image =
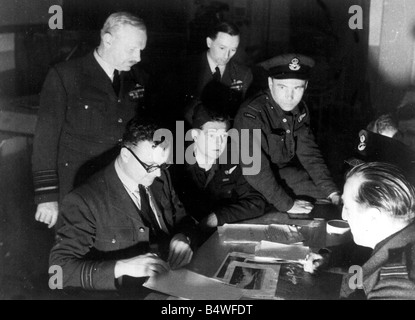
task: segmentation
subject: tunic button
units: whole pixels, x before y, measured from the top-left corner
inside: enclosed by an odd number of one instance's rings
[[[286,130],[286,134],[287,132],[288,134],[292,132],[290,130]]]
[[[118,142],[122,142],[122,141],[121,137],[119,140],[118,138]]]
[[[87,110],[89,107],[90,106],[86,105],[83,107]]]
[[[118,99],[117,102],[120,103],[121,103],[121,99]]]
[[[123,119],[121,118],[119,118],[118,121],[118,123],[123,123]]]
[[[285,118],[284,117],[282,121],[285,123],[287,122],[287,119]]]
[[[139,232],[143,233],[144,231],[145,233],[145,229],[142,227],[140,227],[139,230]]]
[[[69,166],[69,163],[66,163],[64,164],[66,168],[67,167]]]
[[[112,242],[114,245],[116,243],[116,239],[112,239],[111,243]]]

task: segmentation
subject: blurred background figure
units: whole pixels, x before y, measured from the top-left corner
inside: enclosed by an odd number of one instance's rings
[[[399,120],[393,114],[389,113],[388,114],[384,114],[380,116],[375,120],[374,120],[368,124],[367,129],[368,130],[374,133],[380,134],[387,137],[395,139],[405,144],[413,150],[415,151],[415,131],[408,130],[404,131],[400,130],[399,125]]]

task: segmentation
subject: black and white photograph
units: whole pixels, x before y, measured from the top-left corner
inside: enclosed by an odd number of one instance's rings
[[[183,315],[187,317],[233,314],[257,316],[260,310],[255,300],[415,300],[415,0],[0,0],[0,300],[129,300],[158,301],[164,307],[150,309],[154,315]],[[213,306],[212,297],[237,301]],[[174,300],[192,300],[182,309],[176,308]],[[207,301],[200,308],[190,305],[193,300]]]

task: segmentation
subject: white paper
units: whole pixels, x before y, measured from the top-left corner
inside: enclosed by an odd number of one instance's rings
[[[275,224],[267,225],[243,224],[226,224],[218,228],[218,232],[221,239],[224,243],[257,243],[263,240],[288,244],[303,242],[304,239],[300,232],[301,227],[292,225],[279,225]]]
[[[278,259],[290,261],[298,261],[305,260],[306,256],[310,251],[309,247],[305,246],[297,245],[289,245],[278,243],[266,241],[262,241],[255,247],[255,256],[260,257],[265,257]]]
[[[154,277],[150,277],[143,286],[148,288],[154,290],[170,295],[186,299],[199,300],[238,300],[243,296],[243,291],[239,288],[228,285],[218,280],[206,277],[188,270],[186,269],[181,269],[177,270],[171,270],[168,272]]]

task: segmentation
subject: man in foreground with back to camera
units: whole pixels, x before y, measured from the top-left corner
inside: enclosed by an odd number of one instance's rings
[[[235,118],[234,126],[238,131],[249,130],[250,134],[249,144],[243,141],[241,147],[249,147],[250,154],[252,154],[254,144],[258,144],[261,151],[260,156],[261,168],[259,173],[255,175],[245,175],[246,180],[257,190],[262,193],[269,203],[273,205],[278,211],[296,214],[302,213],[309,214],[313,208],[313,202],[317,199],[327,198],[334,204],[339,204],[340,196],[338,189],[333,181],[316,142],[310,126],[310,113],[304,101],[302,100],[314,62],[311,58],[297,54],[288,54],[275,57],[262,63],[263,68],[268,71],[268,84],[269,88],[241,106]],[[252,133],[253,129],[261,129],[261,140],[257,142]]]
[[[65,197],[62,206],[62,225],[57,232],[57,242],[50,253],[50,265],[62,266],[64,288],[81,288],[85,290],[114,290],[124,287],[125,283],[134,284],[138,292],[137,281],[142,283],[146,277],[166,272],[171,268],[176,269],[190,262],[196,241],[194,220],[187,216],[172,186],[166,162],[169,157],[171,149],[171,141],[153,141],[157,127],[152,121],[145,121],[141,117],[130,120],[124,135],[120,153],[114,162]]]
[[[351,280],[360,274],[351,274],[344,279],[341,292],[341,298],[356,299],[415,299],[415,187],[410,184],[400,169],[391,164],[376,162],[370,162],[353,167],[347,175],[342,198],[344,203],[342,216],[349,224],[356,244],[374,249],[371,256],[367,262],[362,266],[362,288],[353,289],[351,284],[357,284],[356,278]],[[323,256],[312,254],[308,262],[308,270],[314,273],[318,268],[318,264],[327,265],[328,261],[322,264]],[[320,261],[313,266],[315,259]]]

